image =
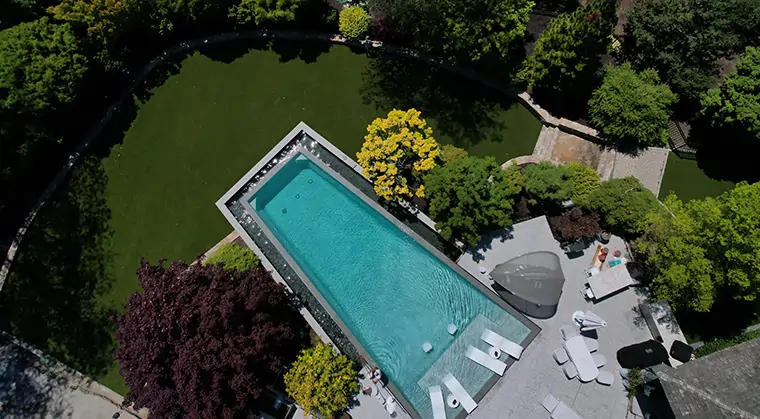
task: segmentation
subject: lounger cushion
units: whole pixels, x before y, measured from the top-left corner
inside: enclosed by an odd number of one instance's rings
[[[568,361],[569,359],[567,353],[564,348],[558,348],[553,352],[553,356],[556,362],[561,365]]]
[[[571,326],[563,326],[560,330],[561,336],[562,336],[564,340],[567,340],[571,337],[578,335],[578,332],[575,327]]]
[[[599,348],[599,344],[597,340],[584,337],[584,340],[589,350],[589,352],[594,352],[598,350]]]
[[[598,368],[604,366],[606,363],[606,357],[603,355],[598,353],[594,353],[593,352],[592,357],[595,363]]]
[[[608,386],[612,384],[614,380],[614,375],[608,371],[600,370],[598,375],[596,379],[598,383],[605,385],[609,385]]]

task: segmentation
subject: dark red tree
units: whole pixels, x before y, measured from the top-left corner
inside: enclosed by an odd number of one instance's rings
[[[236,418],[256,409],[256,402],[264,390],[274,383],[284,368],[290,364],[308,341],[307,327],[282,285],[276,283],[262,267],[258,266],[244,273],[225,270],[218,265],[205,266],[174,262],[168,267],[143,262],[136,273],[143,291],[130,296],[125,313],[117,319],[119,347],[116,356],[129,391],[124,403],[149,410],[151,418]]]
[[[601,229],[599,222],[600,218],[598,214],[594,213],[587,213],[577,206],[557,216],[549,217],[549,223],[556,239],[561,242],[569,242],[589,238],[598,233]]]

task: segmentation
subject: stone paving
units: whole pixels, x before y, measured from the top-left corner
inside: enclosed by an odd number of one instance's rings
[[[629,176],[633,176],[637,178],[641,181],[642,185],[651,190],[658,197],[670,150],[665,148],[652,147],[642,151],[635,155],[618,152],[611,178],[620,178]]]

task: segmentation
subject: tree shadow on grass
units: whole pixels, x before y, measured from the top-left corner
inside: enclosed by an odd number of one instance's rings
[[[101,375],[112,365],[113,333],[114,327],[110,317],[115,313],[112,308],[104,306],[97,300],[110,289],[112,281],[106,269],[111,259],[110,244],[112,232],[109,225],[111,216],[106,201],[107,178],[98,157],[87,157],[72,171],[69,179],[44,206],[29,229],[17,255],[0,296],[0,328],[35,346],[71,367],[91,376]]]
[[[513,105],[514,101],[505,95],[465,78],[416,60],[394,56],[381,55],[371,58],[363,75],[364,83],[360,91],[364,103],[373,105],[383,113],[396,109],[416,108],[422,112],[424,117],[435,119],[436,132],[451,138],[452,142],[459,147],[469,147],[483,141],[501,142],[505,139],[501,136],[507,127],[505,123],[498,119],[499,112]]]

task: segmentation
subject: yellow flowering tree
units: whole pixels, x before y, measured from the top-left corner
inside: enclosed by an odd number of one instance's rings
[[[336,413],[348,407],[349,399],[359,390],[355,371],[350,360],[344,355],[335,356],[331,348],[321,342],[313,347],[303,350],[284,377],[286,392],[309,414],[318,411],[322,417],[331,417]]]
[[[420,117],[421,113],[415,109],[404,111],[393,109],[386,118],[377,118],[368,127],[368,132],[361,150],[357,155],[358,162],[364,169],[364,176],[374,183],[374,189],[377,194],[388,200],[402,200],[416,196],[424,198],[424,189],[419,179],[436,166],[440,149],[432,133],[432,128],[428,127],[425,120]]]

